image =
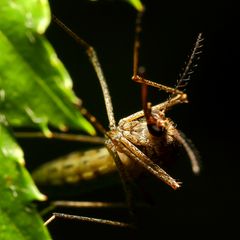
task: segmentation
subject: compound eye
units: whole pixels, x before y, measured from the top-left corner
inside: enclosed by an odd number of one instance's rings
[[[162,126],[160,127],[159,127],[155,124],[148,124],[147,126],[150,134],[157,137],[160,137],[164,134],[165,130]]]

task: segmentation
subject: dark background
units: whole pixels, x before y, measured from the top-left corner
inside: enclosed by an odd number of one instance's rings
[[[237,23],[237,9],[231,1],[145,1],[146,11],[143,21],[143,29],[140,62],[146,69],[147,78],[173,87],[177,78],[192,48],[198,32],[202,32],[204,36],[204,46],[199,65],[186,89],[189,97],[189,104],[174,107],[169,114],[177,125],[194,143],[200,152],[202,164],[202,173],[197,177],[192,174],[186,157],[181,160],[172,171],[183,184],[180,190],[174,191],[150,176],[143,188],[149,191],[153,201],[153,209],[139,210],[139,218],[142,222],[144,231],[149,237],[153,233],[158,233],[156,239],[161,239],[163,234],[170,236],[178,229],[177,233],[179,237],[202,235],[207,237],[210,229],[215,234],[223,233],[232,234],[235,230],[234,222],[239,218],[237,213],[238,171],[238,138],[239,122],[236,115],[238,111],[238,83],[239,77],[237,73],[239,62],[239,27]],[[132,53],[134,33],[135,10],[123,1],[65,1],[51,1],[52,12],[80,36],[90,43],[96,50],[109,85],[117,121],[141,108],[140,87],[131,81],[132,71]],[[74,89],[85,105],[107,128],[108,124],[101,91],[94,72],[83,50],[68,36],[52,23],[46,35],[51,42],[70,73],[74,81]],[[93,239],[95,235],[110,239],[133,239],[137,236],[134,232],[115,228],[60,220],[48,226],[55,239]],[[21,142],[30,150],[25,150],[27,159],[34,158],[37,163],[30,163],[29,166],[39,163],[39,159],[43,161],[79,148],[79,144],[36,140],[31,142],[25,141]],[[75,200],[90,199],[107,201],[111,200],[124,199],[121,186],[99,190],[85,195],[75,193]],[[124,210],[114,209],[110,210],[64,210],[75,214],[98,217],[103,217],[124,220],[127,214]],[[155,90],[151,90],[149,96],[153,103],[157,103],[163,100],[165,95]],[[195,235],[190,235],[193,230]]]

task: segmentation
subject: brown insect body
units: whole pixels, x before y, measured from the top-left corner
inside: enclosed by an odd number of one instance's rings
[[[179,188],[180,184],[176,181],[157,164],[161,160],[165,163],[165,157],[169,151],[174,142],[180,143],[186,151],[191,162],[194,173],[198,173],[200,169],[198,162],[198,156],[186,138],[176,129],[171,121],[165,117],[165,113],[173,106],[178,104],[187,102],[187,96],[180,88],[185,87],[196,65],[196,61],[200,52],[202,37],[200,33],[198,36],[192,52],[182,73],[179,78],[175,87],[170,87],[154,82],[143,77],[141,73],[138,73],[139,66],[138,63],[138,55],[140,44],[139,35],[141,31],[141,21],[143,10],[137,14],[136,22],[134,48],[133,61],[133,81],[141,84],[142,88],[142,102],[143,110],[122,119],[117,126],[115,119],[111,98],[108,88],[107,83],[96,53],[93,47],[73,32],[58,19],[53,16],[53,20],[77,42],[84,48],[95,71],[97,76],[103,93],[109,124],[109,129],[107,132],[90,113],[84,115],[104,134],[107,140],[105,144],[113,158],[118,170],[126,192],[127,192],[127,173],[128,169],[124,169],[124,165],[131,169],[132,168],[138,169],[139,167],[144,169],[175,189]],[[147,102],[147,87],[150,86],[169,93],[169,100],[152,107],[151,103]],[[97,169],[93,168],[88,170],[93,177],[100,171]],[[79,109],[84,114],[86,109]],[[82,176],[85,173],[78,173]]]
[[[94,48],[73,32],[58,19],[53,17],[54,21],[78,43],[84,48],[95,71],[102,89],[109,123],[109,130],[106,131],[91,114],[86,114],[85,109],[80,109],[83,114],[91,121],[100,132],[104,134],[106,139],[105,144],[106,148],[100,148],[97,150],[89,150],[79,155],[78,153],[71,154],[64,158],[58,159],[52,163],[48,163],[41,167],[32,174],[36,181],[39,176],[42,180],[46,176],[42,183],[55,183],[59,184],[68,182],[68,183],[92,179],[100,175],[118,170],[126,196],[127,205],[131,211],[134,207],[130,184],[131,176],[137,176],[143,169],[150,173],[174,189],[180,188],[180,184],[161,167],[168,161],[168,157],[172,152],[173,147],[177,144],[181,145],[185,150],[190,160],[193,172],[197,174],[200,170],[197,152],[188,139],[181,132],[177,130],[173,122],[164,115],[172,106],[187,102],[187,95],[181,90],[186,86],[195,66],[197,66],[195,62],[199,57],[202,39],[202,34],[198,35],[196,43],[183,71],[179,78],[175,87],[169,87],[149,80],[142,77],[138,71],[139,67],[138,62],[138,53],[140,45],[139,36],[141,29],[141,18],[143,12],[139,12],[136,21],[133,61],[133,75],[132,80],[142,85],[142,110],[127,117],[120,120],[118,126],[115,120],[111,98],[106,81]],[[148,85],[168,93],[169,97],[166,101],[154,106],[147,102],[147,89]]]
[[[140,118],[129,122],[123,119],[119,123],[117,128],[118,134],[125,138],[152,160],[155,163],[159,165],[163,165],[166,161],[170,152],[172,152],[173,147],[176,142],[173,137],[175,129],[172,122],[168,119],[160,119],[164,124],[166,131],[160,136],[155,136],[150,133],[147,126],[147,123],[144,117]],[[117,149],[118,153],[122,152],[121,148]],[[133,168],[135,168],[135,164],[133,164]],[[130,165],[132,164],[127,164]]]
[[[82,151],[76,151],[64,156],[58,158],[42,165],[38,168],[32,173],[33,179],[40,185],[55,185],[74,184],[82,182],[91,180],[103,175],[116,171],[116,167],[112,158],[108,151],[105,147],[99,147],[88,150]]]
[[[114,161],[108,151],[105,147],[100,147],[89,150],[73,152],[67,155],[46,163],[41,166],[32,173],[34,179],[38,184],[43,185],[48,184],[52,185],[71,184],[78,183],[82,181],[88,181],[103,175],[117,171]],[[116,130],[107,133],[118,138],[124,137],[140,150],[154,162],[159,165],[164,165],[170,159],[169,154],[171,154],[174,146],[176,145],[176,141],[174,139],[174,133],[175,129],[172,122],[167,118],[162,120],[167,129],[162,136],[156,137],[149,133],[146,121],[144,117],[128,122],[124,119],[120,120]],[[143,170],[123,152],[122,148],[117,148],[118,155],[123,163],[134,178]],[[111,140],[107,139],[106,144],[111,150],[114,146]]]

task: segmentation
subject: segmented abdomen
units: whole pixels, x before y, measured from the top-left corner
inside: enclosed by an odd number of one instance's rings
[[[77,151],[44,164],[37,169],[32,173],[33,178],[37,184],[42,185],[48,184],[53,185],[60,185],[68,183],[70,184],[75,183],[82,181],[91,180],[99,176],[116,171],[116,167],[114,161],[108,151],[105,147],[100,147],[94,149],[83,151]]]

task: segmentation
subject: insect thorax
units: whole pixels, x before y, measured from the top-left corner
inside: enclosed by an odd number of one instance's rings
[[[163,123],[165,127],[166,131],[160,136],[156,137],[150,134],[144,117],[131,121],[125,121],[125,119],[121,119],[118,125],[117,130],[118,135],[123,137],[133,144],[149,158],[154,162],[161,165],[169,161],[172,157],[173,149],[176,145],[176,142],[174,138],[174,132],[176,131],[172,121],[168,118],[164,118],[160,119]],[[116,147],[118,152],[122,152],[121,148]],[[126,161],[125,158],[121,160]]]

